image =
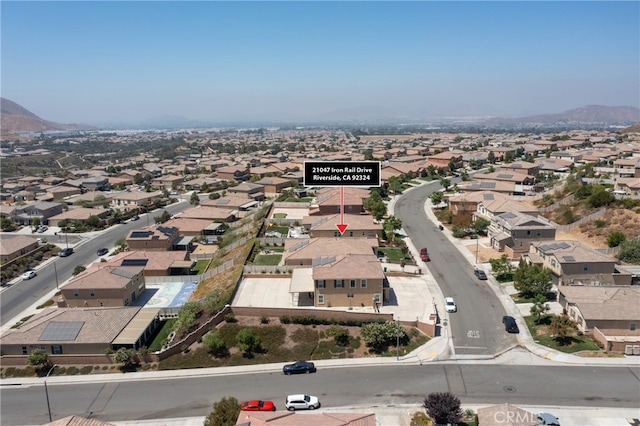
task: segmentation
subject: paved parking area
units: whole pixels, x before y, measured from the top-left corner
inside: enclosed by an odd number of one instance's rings
[[[273,307],[288,308],[293,307],[291,295],[289,294],[290,278],[245,278],[241,283],[238,291],[231,306],[256,307]]]

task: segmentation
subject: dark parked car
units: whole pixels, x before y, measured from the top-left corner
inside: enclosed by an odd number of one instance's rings
[[[483,280],[487,280],[487,276],[484,270],[479,269],[475,269],[474,272],[474,273],[478,279]]]
[[[516,322],[514,318],[510,316],[504,316],[502,320],[502,321],[505,326],[505,330],[510,333],[519,333],[519,329]]]
[[[293,374],[308,373],[316,372],[315,366],[313,362],[299,361],[292,364],[288,364],[283,367],[283,373],[287,375]]]
[[[73,252],[73,248],[72,248],[68,247],[70,248],[65,248],[60,251],[59,256],[62,257],[66,257],[72,254]]]
[[[97,251],[97,255],[100,256],[106,255],[108,253],[108,249],[103,247],[104,248],[99,248]]]

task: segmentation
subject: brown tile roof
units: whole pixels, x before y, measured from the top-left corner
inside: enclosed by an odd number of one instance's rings
[[[283,260],[294,259],[310,259],[345,254],[370,254],[374,253],[373,249],[379,245],[376,238],[345,238],[337,237],[335,238],[315,238],[308,240],[308,244],[304,245],[305,240],[295,239],[289,239],[285,240],[285,251],[283,255]],[[296,249],[294,248],[300,244],[300,248]]]
[[[97,208],[85,208],[82,207],[78,208],[74,208],[60,214],[50,217],[49,220],[60,220],[64,219],[69,220],[85,220],[92,216],[101,216],[107,213],[108,211],[107,209]]]
[[[145,271],[150,270],[165,270],[174,262],[188,259],[188,252],[186,251],[135,251],[128,251],[117,254],[105,264],[115,266],[120,266],[125,259],[147,259],[148,261],[144,268]]]
[[[35,243],[37,239],[29,236],[16,235],[18,236],[7,236],[3,235],[0,239],[0,255],[8,255],[13,253]]]
[[[143,271],[143,266],[116,266],[108,265],[103,262],[96,262],[87,269],[64,285],[64,289],[119,289],[125,287],[131,280],[134,277]]]
[[[559,290],[568,302],[577,306],[585,320],[619,320],[640,321],[640,305],[637,304],[640,299],[640,288],[632,287],[586,286],[560,286]]]
[[[373,222],[373,216],[367,215],[344,214],[343,219],[343,223],[348,224],[347,232],[350,231],[366,229],[382,230],[382,224]],[[309,216],[303,217],[302,222],[304,224],[308,224],[311,226],[311,230],[337,230],[336,225],[341,222],[341,215],[338,213],[333,215],[317,216]]]
[[[60,344],[65,342],[82,343],[103,343],[107,344],[114,340],[141,308],[139,307],[83,308],[45,308],[41,313],[37,314],[18,328],[7,331],[2,337],[3,344],[32,344],[38,342],[44,345],[49,344]],[[39,341],[40,337],[50,322],[83,322],[82,327],[73,341]]]
[[[347,254],[347,255],[338,255],[336,261],[328,264],[313,267],[313,280],[319,279],[321,280],[328,279],[358,279],[362,278],[375,279],[384,279],[384,274],[380,262],[374,254]]]
[[[615,263],[615,259],[609,257],[593,249],[586,247],[580,241],[566,240],[556,240],[554,241],[548,241],[531,243],[537,250],[548,256],[550,255],[555,256],[558,261],[562,264],[569,263],[586,263],[590,262]]]
[[[375,414],[371,413],[337,413],[333,412],[321,413],[306,413],[302,414],[293,412],[279,411],[274,412],[241,412],[238,417],[236,425],[267,426],[298,426],[302,425],[307,426],[376,426],[376,421]]]

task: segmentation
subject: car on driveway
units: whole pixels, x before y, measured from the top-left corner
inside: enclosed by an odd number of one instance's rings
[[[97,251],[97,255],[100,256],[106,255],[107,254],[109,250],[108,249],[103,247],[104,248],[99,248]]]
[[[244,401],[240,403],[241,411],[276,411],[275,405],[272,401],[266,400],[251,400],[249,401]]]
[[[505,327],[505,330],[510,333],[519,333],[519,329],[517,325],[516,320],[511,316],[503,316],[503,317],[502,321]]]
[[[474,272],[475,275],[478,279],[483,280],[487,280],[487,276],[484,270],[480,269],[475,269]]]
[[[285,403],[287,410],[292,411],[304,409],[312,410],[320,407],[320,402],[317,397],[305,394],[296,394],[287,396]]]
[[[316,372],[316,368],[313,362],[302,361],[298,361],[292,364],[288,364],[283,367],[283,373],[286,375],[306,373],[307,374]]]
[[[73,248],[72,248],[68,247],[70,248],[65,248],[60,251],[59,256],[61,257],[65,257],[70,256],[73,252]]]
[[[22,279],[25,280],[29,280],[35,277],[37,274],[35,270],[28,270],[22,275]]]
[[[457,312],[457,307],[453,298],[451,297],[446,297],[445,300],[445,310],[450,313],[453,312]]]

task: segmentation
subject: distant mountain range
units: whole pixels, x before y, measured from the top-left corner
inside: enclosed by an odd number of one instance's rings
[[[50,121],[41,118],[20,105],[12,101],[5,98],[0,98],[0,124],[3,134],[9,133],[26,132],[40,132],[61,130],[84,130],[95,129],[95,127],[87,125],[69,124],[63,124]]]
[[[613,106],[589,105],[559,113],[506,118],[466,117],[452,117],[428,119],[418,119],[396,115],[388,108],[373,106],[364,106],[333,111],[307,122],[321,124],[384,124],[395,125],[406,123],[466,125],[495,129],[504,128],[602,128],[613,126],[628,126],[640,122],[640,108],[626,106]],[[1,125],[3,133],[60,131],[67,130],[91,130],[101,127],[85,125],[57,123],[43,119],[11,100],[1,98]],[[224,123],[217,123],[212,120],[194,120],[178,115],[159,117],[128,126],[117,126],[121,128],[163,128],[170,129],[216,127]],[[286,120],[287,124],[293,124],[296,120]],[[261,121],[259,125],[269,125]]]

